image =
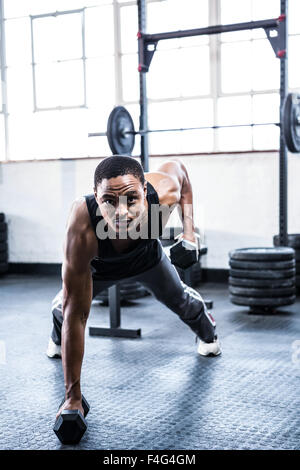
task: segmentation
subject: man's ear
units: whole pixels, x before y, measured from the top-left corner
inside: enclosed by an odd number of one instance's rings
[[[147,182],[145,179],[144,186],[144,196],[146,199],[147,193]]]
[[[94,187],[93,189],[94,193],[95,199],[97,199],[97,188]]]

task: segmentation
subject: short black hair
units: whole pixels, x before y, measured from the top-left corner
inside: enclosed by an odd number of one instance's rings
[[[143,169],[141,165],[135,158],[127,156],[115,155],[113,156],[107,157],[99,163],[95,170],[94,177],[94,188],[96,189],[98,185],[103,179],[107,179],[128,174],[132,175],[139,179],[143,186],[145,181]]]

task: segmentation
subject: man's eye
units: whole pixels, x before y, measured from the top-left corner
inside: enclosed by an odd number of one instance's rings
[[[114,201],[110,199],[106,199],[103,201],[105,204],[109,204],[113,205],[114,203]]]

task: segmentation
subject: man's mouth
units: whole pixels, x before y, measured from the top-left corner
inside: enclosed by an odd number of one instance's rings
[[[115,226],[118,228],[124,228],[128,227],[130,222],[129,220],[121,221],[116,220],[115,222]]]

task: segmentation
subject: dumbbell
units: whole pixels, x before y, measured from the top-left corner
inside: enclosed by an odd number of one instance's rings
[[[59,416],[56,420],[53,430],[58,438],[62,444],[66,444],[70,445],[79,443],[87,428],[87,424],[85,419],[90,409],[90,407],[84,396],[82,394],[82,405],[84,412],[84,417],[79,410],[63,410]],[[59,410],[65,401],[64,398],[59,406]]]
[[[171,263],[178,267],[182,269],[186,269],[194,264],[198,261],[201,254],[205,254],[207,251],[207,249],[200,250],[200,239],[199,235],[195,233],[196,243],[186,240],[182,238],[182,233],[179,237],[179,240],[171,247],[170,252],[170,257]]]

